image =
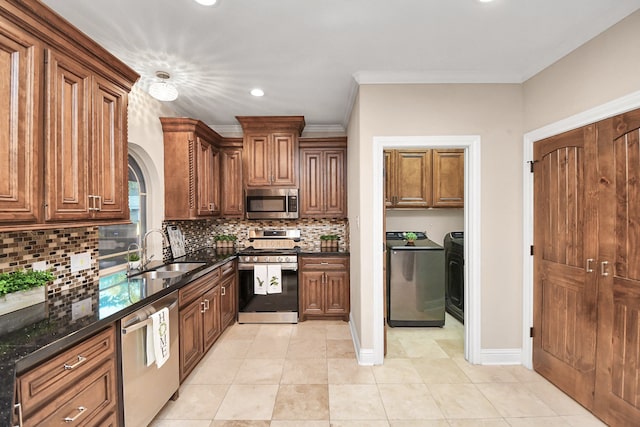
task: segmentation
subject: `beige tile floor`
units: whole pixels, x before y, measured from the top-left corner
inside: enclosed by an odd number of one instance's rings
[[[376,427],[380,426],[405,427],[421,426],[448,427],[603,426],[596,418],[536,373],[520,366],[480,366],[467,364],[463,356],[463,327],[448,315],[445,328],[390,328],[388,334],[388,353],[383,366],[359,366],[356,361],[348,323],[343,322],[308,321],[295,325],[232,325],[223,335],[182,385],[179,399],[168,403],[151,424],[155,427],[215,427],[248,426],[297,427]]]

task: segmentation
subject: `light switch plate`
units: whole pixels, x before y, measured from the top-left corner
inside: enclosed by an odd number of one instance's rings
[[[75,272],[87,269],[91,266],[91,255],[88,251],[84,253],[77,254],[73,254],[70,256],[71,264],[71,272]]]
[[[35,271],[46,271],[47,269],[47,262],[45,261],[40,261],[32,264],[32,270]]]
[[[92,305],[91,298],[86,298],[86,299],[73,303],[72,304],[72,321],[92,314]]]

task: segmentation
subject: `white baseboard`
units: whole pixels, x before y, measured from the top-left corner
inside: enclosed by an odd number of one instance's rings
[[[350,314],[350,319],[349,324],[352,338],[357,359],[359,365],[366,366],[373,366],[375,361],[374,349],[363,349],[360,344],[356,329],[355,328],[355,323],[352,317],[352,314]]]
[[[512,349],[480,349],[480,364],[485,365],[522,365],[522,349],[518,348]]]

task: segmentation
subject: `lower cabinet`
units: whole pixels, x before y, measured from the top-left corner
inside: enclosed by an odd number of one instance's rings
[[[33,369],[18,376],[16,386],[17,402],[19,402],[24,426],[51,426],[79,424],[85,426],[118,426],[118,403],[116,357],[116,341],[115,328],[112,326]]]
[[[299,321],[310,319],[340,319],[348,322],[350,308],[349,299],[349,258],[345,256],[330,256],[324,257],[316,256],[300,257],[299,288]]]
[[[237,260],[232,262],[230,262],[221,267],[221,283],[220,287],[221,291],[221,304],[222,330],[234,323],[237,317],[237,312],[238,308],[236,291],[237,285]]]
[[[194,368],[222,332],[220,310],[220,269],[217,269],[179,290],[180,311],[179,315],[180,339],[180,381],[182,382]]]

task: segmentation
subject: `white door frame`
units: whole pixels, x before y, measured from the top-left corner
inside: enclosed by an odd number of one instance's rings
[[[532,358],[533,340],[530,336],[530,329],[533,325],[533,257],[529,255],[530,247],[533,243],[533,198],[534,194],[533,183],[533,177],[528,162],[533,160],[533,145],[536,141],[593,123],[629,111],[640,108],[640,91],[638,91],[567,118],[532,131],[524,135],[523,157],[525,161],[523,167],[523,212],[524,216],[523,227],[523,301],[522,364],[526,367],[533,369]]]
[[[480,363],[481,351],[481,285],[480,262],[481,249],[480,240],[481,190],[480,147],[481,137],[476,135],[424,136],[373,137],[373,163],[372,167],[373,191],[371,210],[373,214],[373,258],[370,265],[378,266],[383,255],[383,217],[384,157],[383,150],[390,148],[461,148],[465,150],[464,174],[465,208],[464,212],[465,242],[464,248],[465,270],[464,275],[465,309],[464,313],[465,345],[465,358],[471,363]],[[374,364],[382,364],[384,359],[383,291],[383,270],[381,266],[373,270],[373,312]]]

